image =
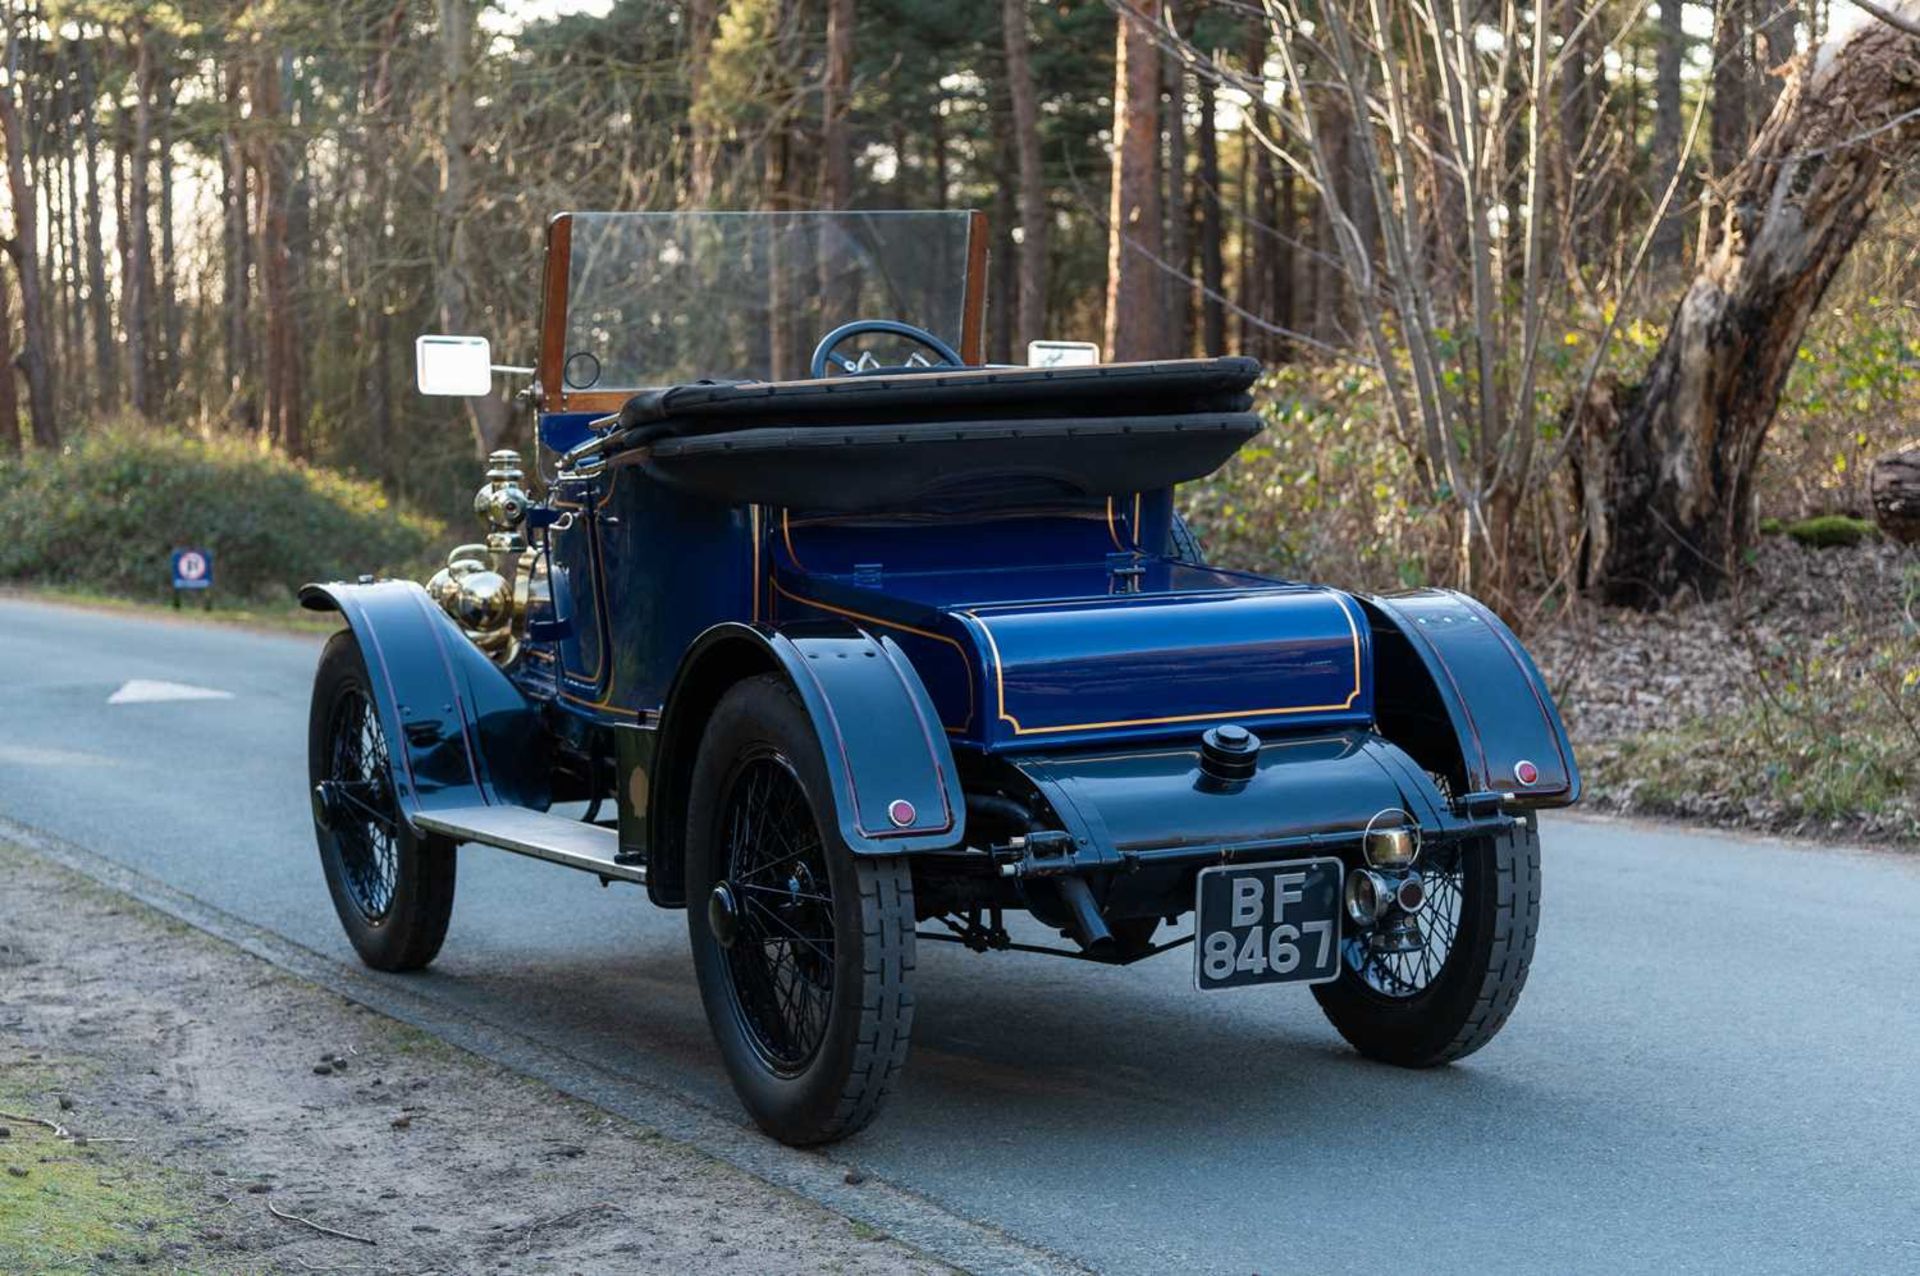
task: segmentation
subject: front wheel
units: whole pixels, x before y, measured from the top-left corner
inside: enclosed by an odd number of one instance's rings
[[[804,1146],[845,1138],[871,1122],[905,1061],[913,1013],[914,909],[910,871],[904,858],[854,856],[835,828],[824,760],[809,718],[789,683],[776,675],[743,680],[722,698],[708,723],[690,782],[686,874],[690,941],[703,1004],[734,1087],[757,1125],[783,1143]]]
[[[365,661],[351,632],[341,630],[326,643],[316,676],[310,713],[309,758],[316,836],[325,878],[342,926],[362,960],[378,970],[405,971],[423,968],[437,955],[447,930],[454,896],[456,851],[449,841],[416,833],[401,815],[392,774],[393,759],[375,706]]]
[[[1525,984],[1535,944],[1540,908],[1540,858],[1537,828],[1529,817],[1496,836],[1479,838],[1425,855],[1420,869],[1428,900],[1415,919],[1417,942],[1388,946],[1376,942],[1378,931],[1345,939],[1340,977],[1313,990],[1330,1023],[1361,1054],[1383,1062],[1414,1068],[1440,1065],[1471,1054],[1492,1039],[1506,1022]]]

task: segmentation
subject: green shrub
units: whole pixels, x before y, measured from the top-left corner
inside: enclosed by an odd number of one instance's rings
[[[217,594],[229,600],[284,601],[305,580],[351,578],[364,571],[417,576],[447,532],[436,520],[395,508],[376,485],[289,461],[238,438],[206,441],[146,426],[124,425],[101,430],[53,455],[38,453],[0,464],[0,582],[61,585],[140,598],[163,598],[170,593],[170,552],[179,545],[212,550]]]
[[[1817,516],[1792,523],[1785,528],[1786,534],[1801,544],[1815,548],[1853,546],[1877,534],[1875,525],[1869,521],[1838,514]]]

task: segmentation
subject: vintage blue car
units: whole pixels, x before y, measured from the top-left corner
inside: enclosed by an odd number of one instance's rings
[[[1443,1064],[1479,1049],[1500,1030],[1526,981],[1541,903],[1535,810],[1575,802],[1580,775],[1548,687],[1506,624],[1468,596],[1437,589],[1377,598],[1209,566],[1174,508],[1173,485],[1211,473],[1263,428],[1249,394],[1259,367],[1240,358],[1099,365],[1069,343],[1041,343],[1035,367],[982,366],[985,224],[971,213],[578,214],[549,224],[537,367],[525,398],[537,415],[536,484],[513,452],[496,452],[474,506],[489,530],[425,585],[376,579],[307,586],[302,602],[345,617],[318,669],[310,721],[312,802],[324,872],[343,927],[367,964],[398,972],[431,962],[446,933],[459,844],[489,845],[644,888],[654,905],[686,909],[695,971],[712,1028],[741,1101],[766,1132],[795,1145],[840,1139],[871,1121],[908,1055],[916,945],[930,939],[1125,965],[1189,943],[1198,991],[1303,982],[1358,1052],[1408,1068]],[[427,337],[419,347],[423,391],[484,393],[492,355],[483,339]]]

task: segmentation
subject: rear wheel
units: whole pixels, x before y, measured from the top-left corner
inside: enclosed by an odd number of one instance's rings
[[[1170,543],[1171,555],[1176,561],[1197,567],[1206,565],[1205,552],[1198,538],[1184,517],[1177,512],[1173,516],[1170,527]]]
[[[911,878],[905,859],[854,857],[832,824],[824,762],[810,721],[788,682],[772,674],[743,681],[722,698],[707,726],[692,776],[687,831],[688,918],[694,962],[709,1022],[738,1095],[760,1128],[789,1145],[818,1144],[851,1135],[872,1120],[904,1063],[913,1015],[914,917]]]
[[[455,850],[449,841],[416,833],[401,816],[392,775],[392,758],[373,700],[365,662],[351,632],[343,631],[331,637],[321,656],[310,713],[309,758],[316,833],[323,869],[338,916],[354,948],[368,965],[386,971],[414,970],[430,964],[442,945],[450,917],[455,883]]]
[[[1529,817],[1498,836],[1477,839],[1422,856],[1421,875],[1428,900],[1415,918],[1417,942],[1389,948],[1373,941],[1380,931],[1344,939],[1341,977],[1313,988],[1321,1007],[1337,1031],[1364,1056],[1400,1066],[1431,1067],[1463,1057],[1486,1045],[1505,1024],[1525,984],[1537,934],[1540,904],[1540,861],[1537,829]]]

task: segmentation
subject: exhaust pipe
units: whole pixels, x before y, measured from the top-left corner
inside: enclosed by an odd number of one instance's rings
[[[1085,879],[1077,874],[1066,874],[1057,879],[1057,889],[1069,912],[1073,937],[1089,956],[1105,958],[1113,954],[1117,942],[1100,914]]]

